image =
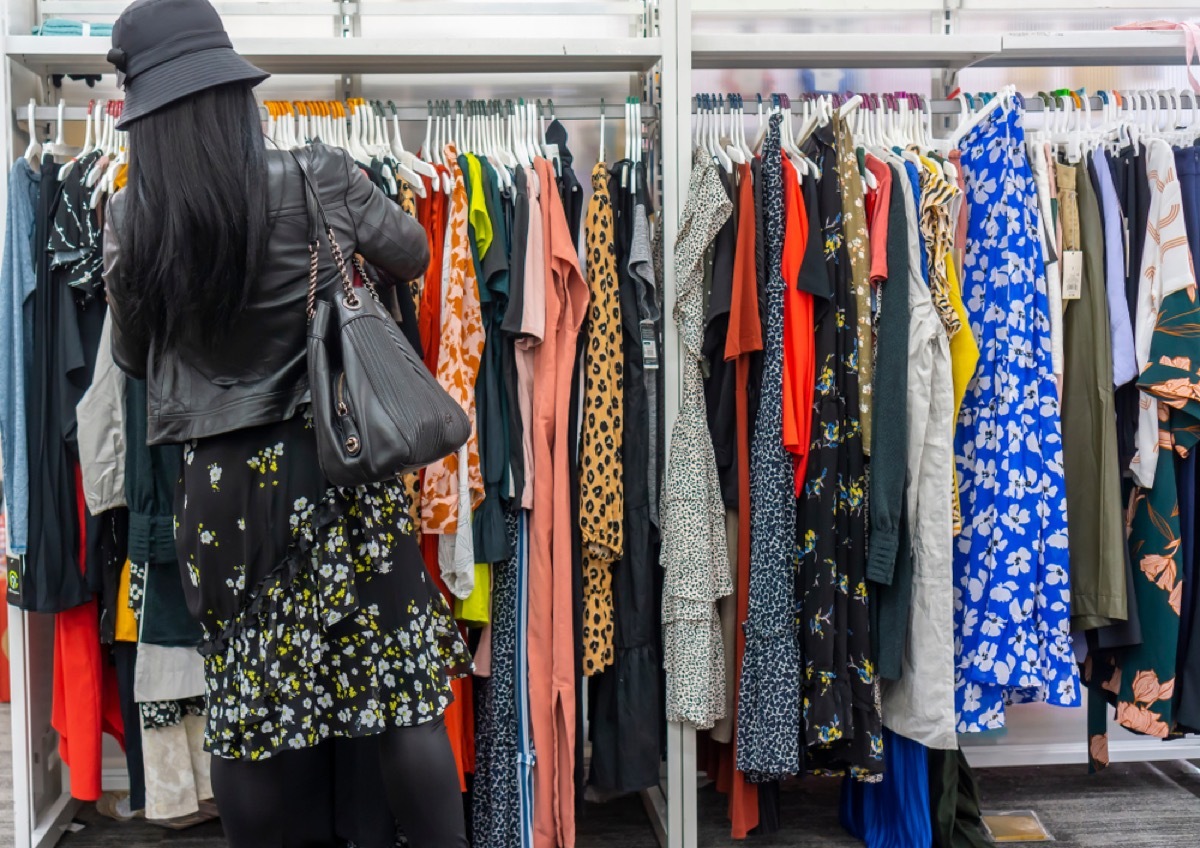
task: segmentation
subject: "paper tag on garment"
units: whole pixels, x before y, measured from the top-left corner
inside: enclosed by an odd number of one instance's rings
[[[1067,250],[1063,252],[1062,273],[1062,296],[1063,300],[1077,299],[1081,298],[1082,288],[1083,264],[1083,253],[1079,250]]]
[[[644,321],[639,324],[643,351],[643,366],[645,370],[658,370],[659,362],[656,335],[654,324],[649,321]]]
[[[7,598],[8,603],[15,606],[21,606],[22,600],[22,588],[23,558],[8,555],[6,564]]]

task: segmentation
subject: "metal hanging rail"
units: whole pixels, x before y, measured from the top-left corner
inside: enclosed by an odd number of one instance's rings
[[[226,2],[219,1],[213,4],[222,15],[239,16],[289,16],[361,15],[414,17],[567,16],[641,16],[645,6],[637,0],[579,0],[575,2],[520,0],[509,2],[473,2],[469,0],[419,0],[415,2],[390,2],[386,0],[330,0],[293,3],[276,0],[230,0]],[[38,7],[42,17],[99,16],[117,17],[130,3],[124,0],[40,0]]]
[[[606,120],[617,122],[624,120],[621,101],[602,104],[598,102],[580,103],[553,103],[554,117],[562,120],[599,120],[601,107],[605,109]],[[408,123],[424,123],[429,116],[428,105],[397,105],[395,113],[398,120]],[[34,118],[36,124],[53,123],[59,119],[58,106],[36,106]],[[63,109],[63,120],[69,122],[81,122],[88,119],[89,111],[86,106],[68,106]],[[643,104],[641,108],[641,124],[652,126],[658,123],[658,113],[653,105]],[[15,107],[14,118],[20,126],[24,127],[28,119],[27,108]],[[388,121],[392,120],[393,110],[385,104],[383,116]],[[260,117],[264,122],[268,116],[265,107],[260,107]],[[527,103],[537,102],[526,97]],[[496,98],[483,98],[490,101]],[[507,100],[516,98],[500,98]]]

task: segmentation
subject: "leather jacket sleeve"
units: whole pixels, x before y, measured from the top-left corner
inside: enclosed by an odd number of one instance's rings
[[[146,379],[150,340],[133,332],[123,318],[128,308],[129,296],[122,273],[122,259],[118,228],[124,212],[124,192],[119,192],[109,201],[103,236],[103,278],[106,288],[109,308],[112,318],[112,352],[114,361],[125,373],[137,379]]]
[[[354,226],[358,251],[368,262],[385,270],[399,280],[415,279],[425,274],[430,258],[430,252],[426,233],[419,223],[404,212],[368,179],[345,151],[338,150],[344,163],[347,183],[346,207]]]

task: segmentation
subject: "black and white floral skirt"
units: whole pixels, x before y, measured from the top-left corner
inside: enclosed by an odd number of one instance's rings
[[[407,497],[400,482],[348,489],[330,487],[320,471],[310,417],[303,413],[288,421],[192,442],[185,447],[183,472],[176,493],[176,542],[190,611],[204,625],[207,696],[206,748],[217,757],[263,759],[281,751],[309,747],[330,738],[365,736],[436,719],[452,701],[450,679],[470,672],[470,657],[445,601],[428,576],[413,533]]]

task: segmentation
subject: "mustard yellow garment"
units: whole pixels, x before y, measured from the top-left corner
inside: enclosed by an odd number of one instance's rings
[[[979,350],[969,323],[962,297],[960,283],[952,256],[947,256],[946,267],[950,303],[962,326],[962,331],[955,333],[950,339],[950,349],[954,396],[954,417],[955,427],[968,386],[975,372],[980,356]],[[956,471],[954,481],[953,520],[954,533],[957,535],[961,530],[962,524]]]
[[[138,642],[138,626],[136,616],[130,604],[131,564],[127,559],[122,568],[120,574],[115,623],[115,641],[122,642]]]

